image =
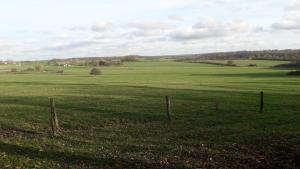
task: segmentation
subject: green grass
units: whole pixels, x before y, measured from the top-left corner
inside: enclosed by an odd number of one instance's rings
[[[270,67],[280,64],[285,64],[290,62],[288,61],[284,61],[268,60],[262,60],[264,61],[256,60],[234,60],[234,62],[237,66],[244,67],[251,65],[249,64],[254,64],[258,66],[259,67]],[[227,60],[198,60],[200,61],[216,63],[221,63],[225,64],[229,61]]]
[[[63,75],[52,73],[61,68],[49,66],[44,66],[49,72],[39,73],[15,74],[6,72],[11,66],[1,66],[0,99],[0,168],[15,168],[19,166],[26,168],[156,168],[192,168],[203,167],[212,168],[223,167],[232,168],[274,166],[282,168],[293,165],[291,161],[300,146],[300,103],[300,77],[290,77],[285,74],[289,71],[269,69],[269,67],[284,62],[272,61],[254,61],[259,67],[226,67],[204,64],[167,61],[148,61],[129,63],[119,67],[108,67],[102,68],[102,76],[89,76],[90,67],[73,67],[66,69]],[[55,97],[60,124],[63,130],[60,136],[53,138],[50,134],[50,126],[49,97]],[[173,120],[170,124],[166,119],[164,98],[167,94],[172,97]],[[265,113],[259,113],[259,93],[262,89],[265,93]],[[217,112],[214,107],[214,101],[220,101],[220,108]],[[251,61],[235,61],[236,63],[246,65]],[[34,65],[22,65],[21,70]]]

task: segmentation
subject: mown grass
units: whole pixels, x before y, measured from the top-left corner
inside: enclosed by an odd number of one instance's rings
[[[149,61],[129,63],[119,67],[108,67],[102,68],[102,76],[89,76],[89,67],[73,67],[66,69],[63,75],[50,72],[21,74],[4,72],[0,74],[0,124],[1,128],[0,137],[0,168],[163,168],[292,168],[296,163],[294,158],[300,147],[300,117],[299,113],[300,107],[300,77],[290,77],[285,74],[289,71],[272,69],[268,67],[283,62],[255,61],[258,67],[226,67],[194,63],[180,63],[182,62],[166,61]],[[50,134],[50,126],[49,97],[55,97],[60,125],[63,130],[60,136],[54,138]],[[170,124],[166,119],[164,98],[167,94],[172,97],[173,120]],[[265,93],[265,113],[259,113],[259,93],[262,89]],[[216,111],[214,105],[215,100],[220,102],[220,109]],[[46,66],[44,69],[57,70],[57,67]],[[235,61],[246,65],[250,61]],[[9,69],[8,66],[0,69]]]

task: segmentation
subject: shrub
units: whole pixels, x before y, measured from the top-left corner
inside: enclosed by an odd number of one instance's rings
[[[43,68],[42,65],[38,64],[40,65],[36,65],[35,67],[35,71],[40,72],[41,72]]]
[[[92,70],[91,68],[90,75],[100,75],[101,74],[101,70],[98,68],[93,68]]]
[[[279,68],[283,69],[287,68],[288,69],[300,69],[300,61],[298,61],[294,62],[285,64],[282,64],[274,66],[275,68]]]
[[[11,68],[10,72],[14,73],[18,72],[17,69],[18,68]]]
[[[235,66],[237,65],[233,62],[235,61],[229,60],[228,60],[226,65],[231,66]]]
[[[99,62],[99,66],[111,66],[108,64],[110,63],[104,60],[100,60]]]
[[[118,66],[123,65],[123,62],[120,60],[114,60],[109,63],[112,65]]]
[[[134,55],[130,55],[128,56],[124,56],[121,60],[121,61],[126,62],[136,62],[140,60],[140,56]]]
[[[57,73],[62,74],[64,73],[64,70],[61,70],[57,71]]]
[[[86,61],[85,61],[84,65],[87,66],[91,66],[98,67],[99,65],[99,61],[95,60],[88,60]]]
[[[287,73],[289,74],[287,75],[293,75],[300,76],[300,71],[292,71]]]
[[[59,61],[61,60],[57,59],[53,59],[48,61],[48,65],[60,66],[59,65]]]
[[[24,72],[31,72],[35,70],[32,68],[27,68],[22,71]]]
[[[258,65],[254,64],[249,64],[248,66],[252,67],[256,67]]]
[[[100,60],[98,65],[101,66],[118,66],[122,65],[122,62],[119,60]]]

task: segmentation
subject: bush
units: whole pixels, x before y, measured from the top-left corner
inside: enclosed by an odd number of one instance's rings
[[[289,74],[287,75],[293,75],[300,76],[300,71],[292,71],[287,73]]]
[[[115,65],[119,66],[123,64],[121,60],[117,60],[119,61],[113,61],[114,65]]]
[[[10,72],[14,73],[18,72],[17,69],[18,68],[11,68]]]
[[[110,63],[104,60],[100,60],[99,62],[99,66],[110,66]]]
[[[229,60],[228,60],[226,65],[231,66],[235,66],[237,65],[233,62],[235,61]]]
[[[24,72],[33,72],[35,70],[32,68],[27,68],[22,71]]]
[[[247,66],[253,67],[257,67],[257,65],[255,64],[250,64]]]
[[[48,65],[60,66],[59,65],[59,61],[61,60],[57,59],[53,59],[48,61]]]
[[[110,60],[100,60],[98,65],[101,66],[118,66],[122,65],[122,62],[119,60],[114,60],[116,61]]]
[[[36,65],[35,67],[35,71],[40,72],[41,72],[43,68],[42,65],[38,64],[40,65]]]
[[[59,74],[63,74],[64,72],[64,70],[60,70],[56,72]]]
[[[124,56],[121,60],[121,61],[126,62],[136,62],[140,60],[140,56],[136,55],[130,55],[128,56]]]
[[[300,61],[298,61],[294,62],[285,64],[282,64],[274,66],[275,68],[286,69],[286,68],[289,69],[300,69]]]
[[[101,74],[101,70],[98,68],[93,68],[92,70],[91,68],[90,75],[100,75]]]

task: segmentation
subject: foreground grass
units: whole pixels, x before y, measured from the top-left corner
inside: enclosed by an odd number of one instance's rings
[[[6,73],[0,74],[1,81],[0,86],[0,122],[1,126],[0,139],[0,168],[151,168],[284,168],[293,168],[296,162],[294,158],[298,151],[300,138],[299,112],[300,108],[300,78],[286,76],[287,71],[269,69],[270,62],[262,61],[255,61],[259,67],[224,67],[202,64],[183,63],[170,61],[154,61],[150,62],[129,63],[119,67],[110,67],[102,69],[103,75],[95,77],[88,75],[90,68],[80,67],[68,68],[63,75],[52,73],[16,74]],[[49,101],[48,96],[56,99],[60,124],[63,129],[59,137],[53,138],[49,133],[50,125]],[[172,96],[173,104],[173,119],[171,123],[167,122],[165,114],[164,95]],[[264,114],[259,113],[259,92],[262,90],[266,92],[266,107]],[[220,108],[217,112],[214,107],[214,101],[220,101]],[[54,67],[45,67],[49,69],[58,69]]]

